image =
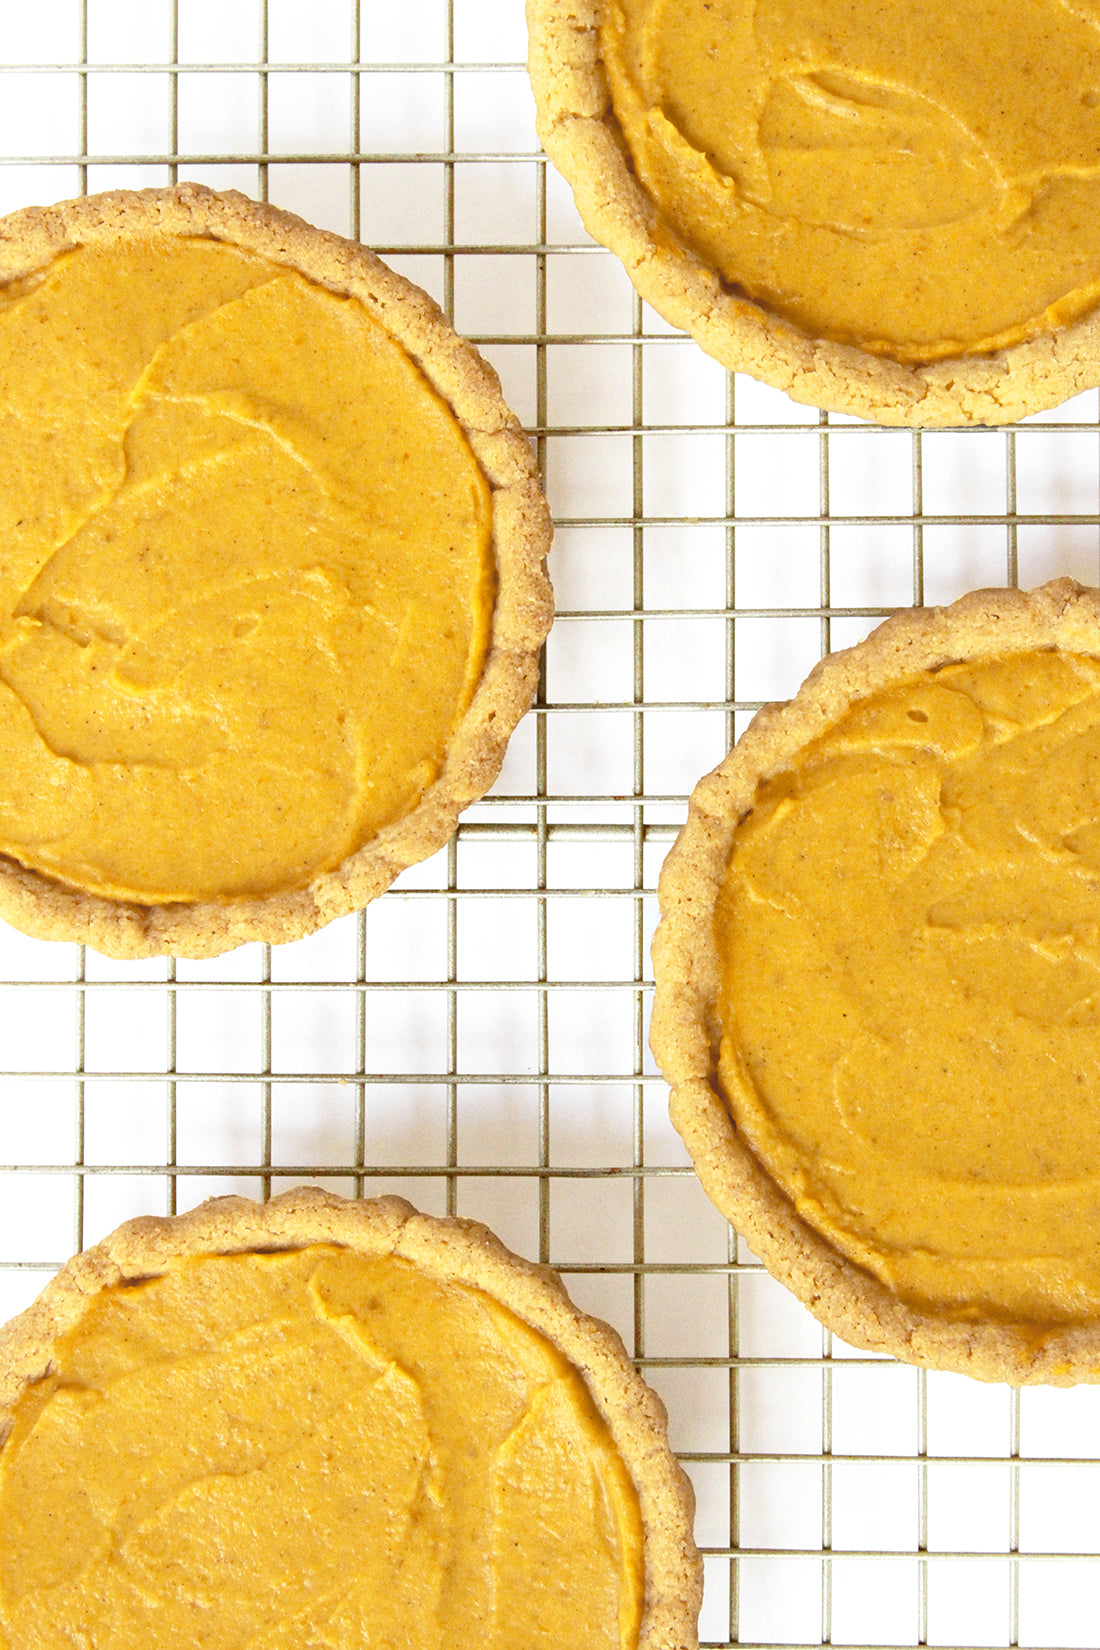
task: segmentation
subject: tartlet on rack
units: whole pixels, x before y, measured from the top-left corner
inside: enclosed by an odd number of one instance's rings
[[[10,1646],[99,1643],[108,1622],[112,1645],[191,1640],[198,1623],[211,1650],[257,1642],[347,1647],[401,1641],[484,1650],[582,1645],[617,1650],[690,1650],[695,1645],[701,1568],[691,1535],[692,1489],[667,1447],[664,1408],[638,1376],[613,1330],[576,1310],[553,1273],[520,1260],[475,1223],[422,1217],[399,1197],[358,1203],[304,1187],[261,1205],[239,1198],[216,1199],[179,1218],[134,1220],[65,1266],[29,1311],[0,1332],[0,1631]]]
[[[452,329],[431,300],[362,247],[261,203],[188,184],[175,189],[103,195],[20,212],[0,222],[0,354],[5,426],[0,491],[5,551],[0,578],[0,914],[37,936],[85,940],[112,955],[211,954],[250,939],[292,939],[360,906],[448,839],[460,811],[493,783],[511,731],[531,700],[552,603],[543,565],[551,532],[532,453],[490,367]]]
[[[530,72],[543,147],[572,188],[587,230],[619,256],[642,297],[728,368],[752,374],[803,402],[896,425],[1000,424],[1053,405],[1100,381],[1100,239],[1096,169],[1100,67],[1100,6],[989,4],[976,11],[939,0],[780,1],[763,9],[742,0],[527,0]]]
[[[777,1277],[846,1342],[990,1380],[1064,1382],[1100,1379],[1100,1274],[1094,1217],[1100,1181],[1094,1150],[1100,1099],[1100,593],[1062,579],[1032,592],[978,591],[945,608],[898,613],[855,648],[823,659],[791,702],[762,709],[729,757],[694,790],[688,821],[661,874],[652,1044],[672,1090],[672,1114],[708,1193]]]

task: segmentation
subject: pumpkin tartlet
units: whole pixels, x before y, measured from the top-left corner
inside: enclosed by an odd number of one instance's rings
[[[859,646],[821,661],[792,702],[762,709],[728,758],[695,789],[687,823],[661,874],[652,1043],[672,1091],[672,1115],[708,1193],[777,1277],[847,1342],[921,1364],[1014,1383],[1100,1380],[1100,1255],[1096,1227],[1100,1094],[1100,593],[1062,579],[1033,592],[977,591],[949,607],[897,614]]]
[[[512,1256],[483,1226],[421,1216],[399,1197],[359,1203],[304,1187],[261,1205],[239,1198],[216,1199],[180,1218],[135,1220],[66,1265],[29,1310],[0,1334],[0,1635],[11,1650],[109,1642],[118,1649],[200,1639],[211,1650],[321,1643],[339,1650],[396,1642],[461,1649],[692,1650],[700,1598],[700,1561],[691,1536],[692,1490],[666,1444],[664,1408],[640,1379],[613,1330],[576,1310],[553,1273]]]
[[[805,403],[894,425],[1000,424],[1057,404],[1100,380],[1100,0],[1067,7],[1054,0],[990,0],[963,8],[944,0],[658,0],[527,0],[531,74],[543,147],[572,188],[587,230],[620,257],[642,297],[728,368],[754,375]]]
[[[38,936],[83,940],[112,955],[211,954],[251,939],[292,939],[360,906],[448,839],[460,811],[493,783],[511,731],[531,700],[552,604],[543,566],[551,530],[531,451],[490,367],[452,329],[431,300],[362,247],[246,198],[187,185],[172,190],[104,195],[18,213],[0,223],[3,562],[0,581],[0,914]]]

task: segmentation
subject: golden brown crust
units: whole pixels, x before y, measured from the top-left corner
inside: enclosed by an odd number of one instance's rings
[[[904,611],[890,618],[860,645],[821,660],[792,702],[763,707],[724,763],[698,783],[691,799],[688,819],[662,870],[659,893],[662,916],[652,947],[657,985],[651,1031],[653,1053],[672,1088],[671,1113],[707,1193],[765,1263],[816,1315],[852,1345],[890,1353],[903,1360],[996,1381],[1063,1384],[1100,1380],[1100,1324],[1048,1331],[991,1322],[957,1323],[908,1306],[881,1283],[838,1254],[798,1213],[743,1143],[717,1085],[719,960],[714,931],[715,904],[734,836],[763,779],[783,768],[800,749],[838,719],[851,704],[899,680],[952,662],[1026,649],[1055,648],[1100,657],[1100,592],[1062,578],[1029,593],[1009,589],[975,591],[948,607]]]
[[[482,1224],[422,1215],[401,1197],[353,1201],[316,1188],[300,1187],[261,1204],[233,1196],[214,1199],[179,1217],[134,1219],[63,1266],[29,1310],[0,1329],[0,1441],[7,1433],[14,1404],[26,1386],[49,1372],[53,1345],[79,1321],[89,1302],[99,1291],[125,1281],[160,1275],[185,1256],[299,1248],[314,1243],[333,1243],[369,1256],[393,1254],[415,1263],[433,1278],[473,1286],[492,1296],[545,1336],[580,1371],[630,1473],[638,1493],[645,1532],[647,1596],[638,1650],[695,1650],[702,1583],[701,1564],[692,1536],[693,1487],[668,1448],[666,1412],[658,1396],[642,1382],[613,1328],[575,1308],[554,1271],[516,1257]]]
[[[358,298],[418,365],[458,418],[491,487],[498,586],[490,651],[475,698],[454,740],[441,775],[409,815],[383,831],[338,867],[302,889],[264,898],[149,906],[98,898],[0,858],[0,916],[36,937],[83,942],[111,956],[212,956],[252,940],[279,942],[297,939],[375,899],[406,868],[431,855],[451,837],[461,810],[483,795],[497,777],[511,732],[534,698],[539,653],[552,619],[552,597],[544,566],[551,539],[551,523],[529,443],[502,399],[498,377],[473,347],[458,336],[429,296],[385,265],[369,249],[234,192],[216,193],[195,183],[172,189],[109,193],[20,211],[0,221],[0,284],[29,274],[69,248],[153,232],[218,239],[294,268],[330,290]]]
[[[862,417],[884,424],[912,426],[1000,425],[1057,405],[1100,382],[1100,314],[988,356],[957,357],[922,366],[903,365],[852,346],[815,339],[727,287],[714,270],[678,241],[636,179],[614,115],[597,35],[606,0],[527,0],[529,72],[537,107],[537,129],[547,155],[569,183],[586,230],[620,258],[640,295],[669,322],[683,329],[728,370],[747,373],[809,405]]]

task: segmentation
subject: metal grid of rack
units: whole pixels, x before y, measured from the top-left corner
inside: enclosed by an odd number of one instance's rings
[[[975,585],[1100,577],[1100,422],[1095,394],[1011,430],[911,434],[821,415],[716,367],[637,300],[617,263],[583,235],[567,192],[538,152],[525,76],[522,0],[94,0],[40,0],[32,10],[0,9],[0,210],[103,188],[192,180],[245,190],[368,243],[429,290],[492,361],[539,451],[558,528],[552,569],[559,603],[538,703],[515,736],[501,780],[445,849],[363,914],[289,948],[248,947],[210,963],[113,964],[92,953],[0,932],[0,1313],[19,1311],[66,1255],[135,1213],[181,1211],[211,1194],[312,1181],[356,1194],[398,1189],[424,1209],[483,1218],[516,1250],[557,1266],[578,1302],[612,1321],[670,1410],[672,1440],[696,1484],[708,1582],[700,1633],[706,1645],[1098,1645],[1100,1392],[990,1388],[853,1353],[821,1330],[735,1239],[702,1194],[666,1118],[666,1094],[645,1046],[656,875],[692,788],[763,701],[791,693],[820,653],[858,639],[892,608],[950,599]]]

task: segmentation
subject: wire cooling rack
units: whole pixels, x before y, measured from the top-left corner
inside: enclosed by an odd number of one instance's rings
[[[655,877],[693,787],[761,702],[791,693],[821,653],[860,638],[892,608],[948,600],[977,585],[1100,577],[1100,423],[1095,394],[1009,431],[898,433],[818,414],[717,368],[637,300],[615,260],[589,242],[534,137],[521,0],[37,0],[33,8],[0,7],[0,210],[106,188],[193,179],[258,195],[371,244],[431,292],[495,365],[539,452],[558,526],[553,568],[559,606],[538,703],[515,736],[501,781],[443,851],[361,915],[287,948],[248,947],[212,963],[126,964],[0,931],[0,1311],[21,1310],[64,1257],[133,1214],[173,1212],[230,1189],[258,1195],[304,1180],[365,1194],[397,1189],[424,1209],[484,1218],[514,1249],[557,1266],[578,1302],[612,1321],[669,1408],[672,1440],[696,1486],[707,1579],[701,1634],[706,1645],[1100,1646],[1100,1392],[992,1388],[854,1353],[825,1333],[756,1263],[707,1202],[666,1119],[666,1094],[646,1049]]]

